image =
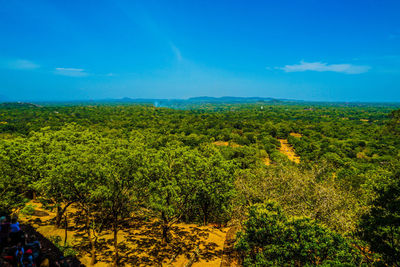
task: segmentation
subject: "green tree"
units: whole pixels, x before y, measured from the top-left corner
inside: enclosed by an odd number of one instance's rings
[[[243,231],[238,233],[237,240],[235,247],[241,253],[244,266],[299,266],[310,265],[331,264],[335,265],[342,264],[346,264],[353,266],[361,262],[361,258],[359,254],[351,244],[344,237],[321,226],[314,221],[307,218],[287,218],[280,207],[271,201],[265,204],[258,204],[249,208],[249,218],[245,221]]]
[[[41,191],[42,196],[57,203],[58,208],[62,204],[75,203],[82,212],[84,219],[86,232],[90,244],[92,260],[91,261],[92,266],[96,260],[96,254],[94,234],[95,230],[95,209],[96,199],[94,196],[94,192],[98,184],[99,178],[97,163],[99,159],[104,153],[100,146],[101,142],[100,136],[82,127],[70,125],[63,128],[59,133],[46,133],[55,136],[47,138],[53,139],[54,143],[50,148],[51,152],[48,152],[48,156],[46,161],[47,167],[46,175],[35,184],[35,188]]]
[[[43,128],[37,132],[32,132],[27,141],[29,145],[27,153],[29,154],[27,162],[30,169],[32,178],[30,187],[35,191],[35,194],[39,194],[39,200],[46,204],[52,204],[56,209],[56,226],[60,227],[63,216],[68,207],[76,201],[74,194],[63,184],[64,180],[63,174],[55,170],[60,166],[69,162],[71,154],[75,148],[73,144],[77,144],[82,142],[81,135],[82,129],[74,125],[68,125],[57,131],[53,131],[49,127]]]
[[[93,194],[96,204],[96,211],[102,221],[112,225],[114,249],[114,257],[113,266],[119,266],[118,236],[118,232],[122,224],[126,223],[127,219],[131,218],[132,213],[138,206],[138,193],[141,189],[139,187],[140,169],[143,164],[143,157],[144,151],[136,139],[133,146],[129,142],[122,140],[109,140],[103,141],[102,148],[104,155],[99,158],[97,166],[100,178],[98,183],[94,190]]]
[[[225,160],[219,151],[215,146],[208,145],[202,147],[200,153],[200,160],[197,167],[198,171],[197,176],[201,179],[199,179],[194,201],[193,206],[198,206],[200,210],[196,211],[196,215],[201,214],[203,215],[203,222],[205,226],[209,221],[220,223],[226,222],[230,216],[232,205],[232,199],[235,193],[234,182],[236,166],[231,161]]]
[[[25,167],[25,159],[22,155],[26,148],[22,139],[17,139],[13,140],[1,140],[0,143],[0,212],[7,214],[12,213],[15,209],[23,207],[27,200],[26,195],[28,188],[29,175],[28,174]]]
[[[360,226],[360,237],[369,243],[372,251],[380,253],[387,264],[395,266],[400,266],[400,174],[395,175],[393,183],[385,188],[378,190],[378,197],[373,202],[373,206],[370,211],[370,212],[362,216]]]
[[[156,151],[152,150],[149,155],[146,177],[149,191],[148,200],[150,208],[156,212],[161,220],[162,224],[162,236],[164,244],[169,242],[169,231],[172,225],[180,220],[185,214],[193,200],[198,186],[200,177],[197,174],[197,170],[201,163],[199,155],[195,151],[177,144],[169,144],[169,145]]]
[[[358,214],[362,212],[362,208],[350,191],[338,186],[331,173],[327,172],[327,167],[321,164],[310,170],[301,166],[287,165],[283,163],[280,164],[247,170],[240,170],[237,175],[235,182],[238,193],[236,198],[237,206],[235,209],[237,217],[243,217],[247,207],[252,204],[261,203],[267,200],[274,200],[282,207],[286,214],[293,216],[306,216],[316,220],[339,232],[346,232],[353,231],[356,225],[358,218]]]

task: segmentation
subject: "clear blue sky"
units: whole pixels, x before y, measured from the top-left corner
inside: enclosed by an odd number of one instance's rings
[[[185,98],[195,96],[254,96],[312,100],[345,101],[400,101],[400,0],[374,0],[316,0],[210,1],[204,0],[194,1],[110,1],[96,0],[40,1],[0,0],[0,99],[15,100],[62,100],[95,99],[128,97],[135,98]]]

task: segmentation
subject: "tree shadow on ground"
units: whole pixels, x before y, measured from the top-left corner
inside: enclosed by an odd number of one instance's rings
[[[222,256],[222,249],[218,249],[218,244],[206,241],[211,231],[210,229],[197,227],[192,225],[176,225],[171,227],[169,237],[170,241],[167,245],[162,243],[162,235],[160,221],[143,216],[134,216],[127,222],[121,225],[122,238],[119,234],[119,244],[120,266],[153,266],[167,264],[179,256],[184,255],[188,261],[197,247],[198,255],[198,259],[208,261]],[[68,213],[69,221],[68,230],[74,231],[73,237],[74,241],[72,245],[79,255],[84,256],[90,256],[91,248],[87,235],[82,214],[76,213]],[[107,263],[111,263],[114,250],[112,235],[110,230],[105,230],[97,234],[96,245],[96,254],[97,260]],[[36,223],[43,225],[48,225],[49,221],[43,222],[36,219]]]
[[[217,250],[218,244],[204,241],[209,237],[210,230],[204,229],[198,227],[190,226],[186,227],[176,226],[171,227],[169,236],[170,242],[167,244],[163,244],[161,231],[160,222],[156,221],[145,221],[137,217],[132,220],[131,227],[127,227],[123,231],[125,235],[126,241],[119,246],[122,258],[121,263],[134,266],[143,265],[159,265],[169,263],[172,259],[178,255],[185,255],[188,260],[194,251],[198,246],[198,258],[205,260],[209,260],[222,255],[222,250]]]

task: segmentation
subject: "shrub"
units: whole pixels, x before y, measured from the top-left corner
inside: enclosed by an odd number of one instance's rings
[[[385,262],[391,266],[400,266],[400,174],[397,174],[393,183],[385,188],[378,190],[378,196],[374,202],[371,211],[362,217],[360,225],[360,237],[371,245],[371,250],[382,255]]]
[[[61,242],[62,240],[60,236],[56,235],[57,236],[50,236],[49,239],[63,254],[66,257],[71,256],[75,257],[77,255],[77,251],[68,243],[66,245],[62,245]]]
[[[269,203],[253,205],[249,210],[249,218],[245,221],[243,231],[238,233],[236,247],[240,254],[243,261],[243,266],[293,266],[316,265],[324,264],[331,265],[342,265],[346,264],[351,265],[359,264],[362,259],[359,252],[354,248],[346,238],[328,229],[321,226],[314,221],[308,218],[287,218],[280,207],[273,202],[267,202]]]
[[[30,204],[27,205],[23,208],[22,208],[20,212],[25,215],[28,216],[34,215],[33,214],[35,210],[35,206],[34,206]]]

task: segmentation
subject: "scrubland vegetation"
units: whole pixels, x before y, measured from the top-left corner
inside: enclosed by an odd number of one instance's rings
[[[80,212],[76,223],[83,227],[88,246],[86,252],[91,254],[93,265],[99,253],[97,236],[103,231],[113,232],[113,265],[121,266],[119,251],[124,241],[118,240],[118,234],[135,215],[157,222],[161,244],[168,246],[174,240],[173,226],[179,223],[233,227],[239,229],[234,247],[236,252],[229,255],[237,262],[246,266],[361,265],[381,265],[400,266],[400,161],[400,111],[391,106],[303,105],[263,104],[201,105],[182,110],[156,107],[149,105],[49,106],[41,107],[22,104],[3,104],[0,108],[0,210],[4,214],[17,213],[32,199],[39,201],[48,209],[56,212],[55,224],[61,227],[66,211],[71,208]],[[167,263],[174,259],[172,254],[148,265]],[[288,146],[282,152],[282,143]]]

